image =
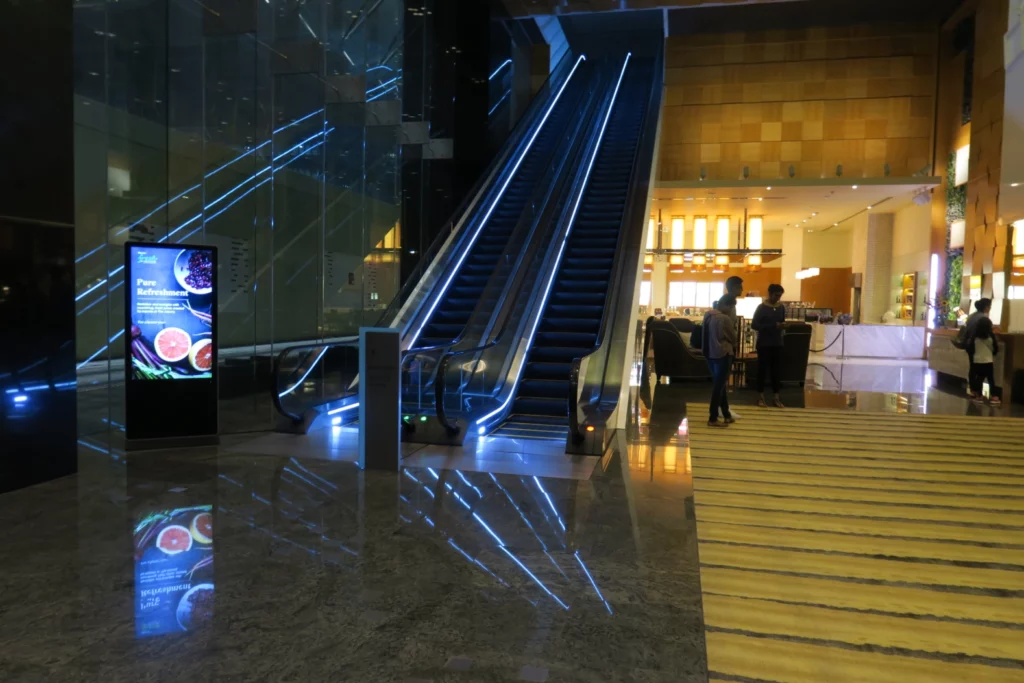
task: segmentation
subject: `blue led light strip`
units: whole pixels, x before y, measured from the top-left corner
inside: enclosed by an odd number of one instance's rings
[[[502,185],[492,203],[481,220],[459,259],[449,271],[449,276],[435,297],[430,307],[409,343],[408,348],[412,348],[443,297],[454,278],[457,274],[487,222],[501,200],[504,193],[533,144],[572,78],[581,62],[586,59],[585,55],[580,55],[569,74],[554,97]]]
[[[589,160],[583,183],[583,188],[576,198],[569,220],[569,228],[560,246],[559,251],[544,291],[536,317],[527,339],[526,350],[527,355],[531,347],[538,326],[544,312],[550,291],[558,273],[566,245],[571,234],[580,205],[587,190],[591,173],[602,144],[604,135],[611,115],[615,107],[620,86],[632,53],[627,53],[607,111],[601,125],[597,143]],[[476,421],[476,425],[481,425],[491,418],[504,411],[515,396],[525,362],[518,369],[511,392],[502,404],[495,410]]]
[[[489,80],[493,80],[504,68],[512,63],[512,59],[506,59],[503,63],[498,66],[489,76]]]

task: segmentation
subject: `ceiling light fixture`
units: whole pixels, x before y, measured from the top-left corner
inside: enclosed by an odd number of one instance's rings
[[[853,190],[857,190],[858,189],[858,185],[853,185],[852,188]]]
[[[770,187],[769,185],[766,189],[767,191],[771,191],[772,189],[771,185]]]
[[[868,207],[867,205],[867,210],[872,210],[873,208],[873,206],[869,205]]]

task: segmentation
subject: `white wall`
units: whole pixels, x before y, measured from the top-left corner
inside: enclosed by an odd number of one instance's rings
[[[930,239],[931,205],[919,206],[912,203],[895,213],[892,252],[891,271],[894,276],[909,272],[927,273],[930,266]]]
[[[802,263],[803,268],[815,267],[822,268],[845,268],[852,267],[852,230],[845,230],[834,229],[826,232],[804,233]]]

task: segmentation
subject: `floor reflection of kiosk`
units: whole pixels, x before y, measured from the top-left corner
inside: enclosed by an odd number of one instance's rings
[[[138,515],[133,530],[135,588],[135,627],[137,638],[193,631],[212,623],[214,606],[213,543],[213,506],[204,505],[173,509],[151,510]]]
[[[126,443],[129,450],[134,449],[215,443],[217,431],[217,251],[211,246],[147,243],[127,243],[125,247],[125,331]]]

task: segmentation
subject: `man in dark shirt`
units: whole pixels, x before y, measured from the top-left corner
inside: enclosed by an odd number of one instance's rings
[[[771,284],[768,289],[768,300],[760,304],[755,311],[751,324],[752,329],[758,333],[756,345],[758,358],[757,389],[759,396],[758,406],[767,407],[764,394],[766,374],[771,371],[775,407],[784,407],[780,397],[782,356],[785,321],[785,308],[780,304],[784,289],[780,284]]]
[[[968,355],[969,360],[968,381],[968,388],[967,395],[971,398],[975,398],[976,395],[972,388],[975,384],[975,379],[976,371],[973,350],[972,341],[979,322],[983,318],[988,318],[990,314],[992,302],[990,298],[981,298],[975,304],[975,310],[967,319],[961,334],[966,343],[964,347]]]

